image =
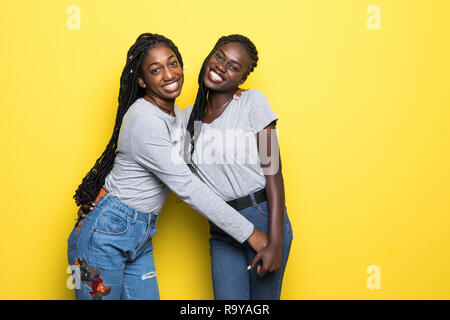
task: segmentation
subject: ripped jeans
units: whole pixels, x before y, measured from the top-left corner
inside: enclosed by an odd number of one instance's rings
[[[71,267],[75,288],[75,296],[77,300],[116,300],[121,299],[144,300],[159,300],[159,292],[153,255],[152,237],[156,232],[157,215],[139,212],[126,205],[108,192],[98,200],[94,209],[75,225],[68,239],[68,262]]]

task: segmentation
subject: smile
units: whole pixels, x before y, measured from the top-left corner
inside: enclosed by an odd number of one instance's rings
[[[173,92],[178,90],[180,86],[180,80],[178,80],[176,81],[171,83],[163,86],[162,87],[165,91],[169,92]]]
[[[212,81],[216,83],[219,83],[225,80],[220,76],[220,75],[215,72],[211,70],[208,74],[209,79]]]

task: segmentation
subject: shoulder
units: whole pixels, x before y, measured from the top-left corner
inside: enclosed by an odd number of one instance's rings
[[[244,94],[247,94],[253,98],[259,98],[264,97],[265,99],[265,96],[263,92],[257,89],[251,89],[247,90]]]
[[[265,95],[262,91],[255,89],[249,89],[243,93],[239,99],[246,109],[252,109],[253,111],[260,110],[264,110],[271,109],[270,103]]]
[[[274,112],[266,96],[259,90],[255,89],[250,89],[252,90],[248,90],[249,95],[247,96],[249,107],[249,118],[250,124],[256,134],[268,125],[279,118],[277,116]],[[246,91],[243,96],[248,93]]]
[[[257,107],[257,108],[262,105],[269,105],[269,102],[267,98],[262,91],[261,91],[257,89],[249,89],[243,93],[239,99],[239,100],[243,106],[252,108]]]
[[[267,100],[267,99],[263,92],[257,89],[250,89],[246,91],[245,91],[242,96],[243,97],[248,100],[250,101],[254,101]]]

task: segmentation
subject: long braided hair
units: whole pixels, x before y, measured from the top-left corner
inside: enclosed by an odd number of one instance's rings
[[[205,114],[207,103],[208,94],[209,90],[204,83],[205,70],[208,62],[211,57],[219,48],[227,43],[236,42],[242,45],[247,51],[251,59],[249,68],[244,75],[244,79],[252,72],[257,65],[258,59],[258,53],[256,48],[252,41],[243,35],[234,34],[227,36],[222,36],[217,42],[212,50],[203,62],[199,75],[198,80],[199,87],[195,102],[187,125],[187,137],[185,141],[184,158],[187,163],[192,164],[192,156],[194,149],[195,143],[200,132],[199,124],[202,122]],[[191,165],[191,169],[194,170],[194,169]],[[189,154],[189,149],[190,151],[190,157]]]
[[[83,179],[75,193],[74,197],[75,201],[78,206],[95,200],[97,195],[105,181],[106,177],[113,168],[119,134],[123,118],[130,106],[139,98],[145,96],[145,89],[139,86],[138,81],[138,77],[143,78],[142,70],[141,66],[149,51],[153,47],[159,45],[164,45],[171,49],[175,54],[182,68],[183,66],[183,61],[178,49],[171,40],[161,35],[149,33],[142,33],[128,51],[126,63],[120,79],[120,87],[118,101],[118,108],[112,136],[106,148],[100,157],[96,160],[95,164]]]

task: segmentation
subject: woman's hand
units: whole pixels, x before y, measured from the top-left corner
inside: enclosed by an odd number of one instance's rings
[[[280,270],[282,265],[282,245],[270,244],[257,253],[252,262],[247,269],[250,270],[261,260],[263,264],[258,264],[257,269],[257,273],[260,278],[264,276],[266,272],[274,272]]]
[[[268,242],[268,238],[266,234],[262,231],[255,228],[254,228],[253,232],[247,240],[247,241],[253,249],[257,252],[261,251],[263,248],[267,246]]]
[[[239,100],[239,97],[246,91],[248,90],[246,89],[237,88],[239,89],[234,93],[233,98],[233,99],[238,100]]]
[[[90,203],[82,204],[79,208],[79,209],[77,213],[78,215],[78,219],[82,219],[85,218],[86,214],[93,210],[95,206],[95,203],[93,202],[88,202]]]

